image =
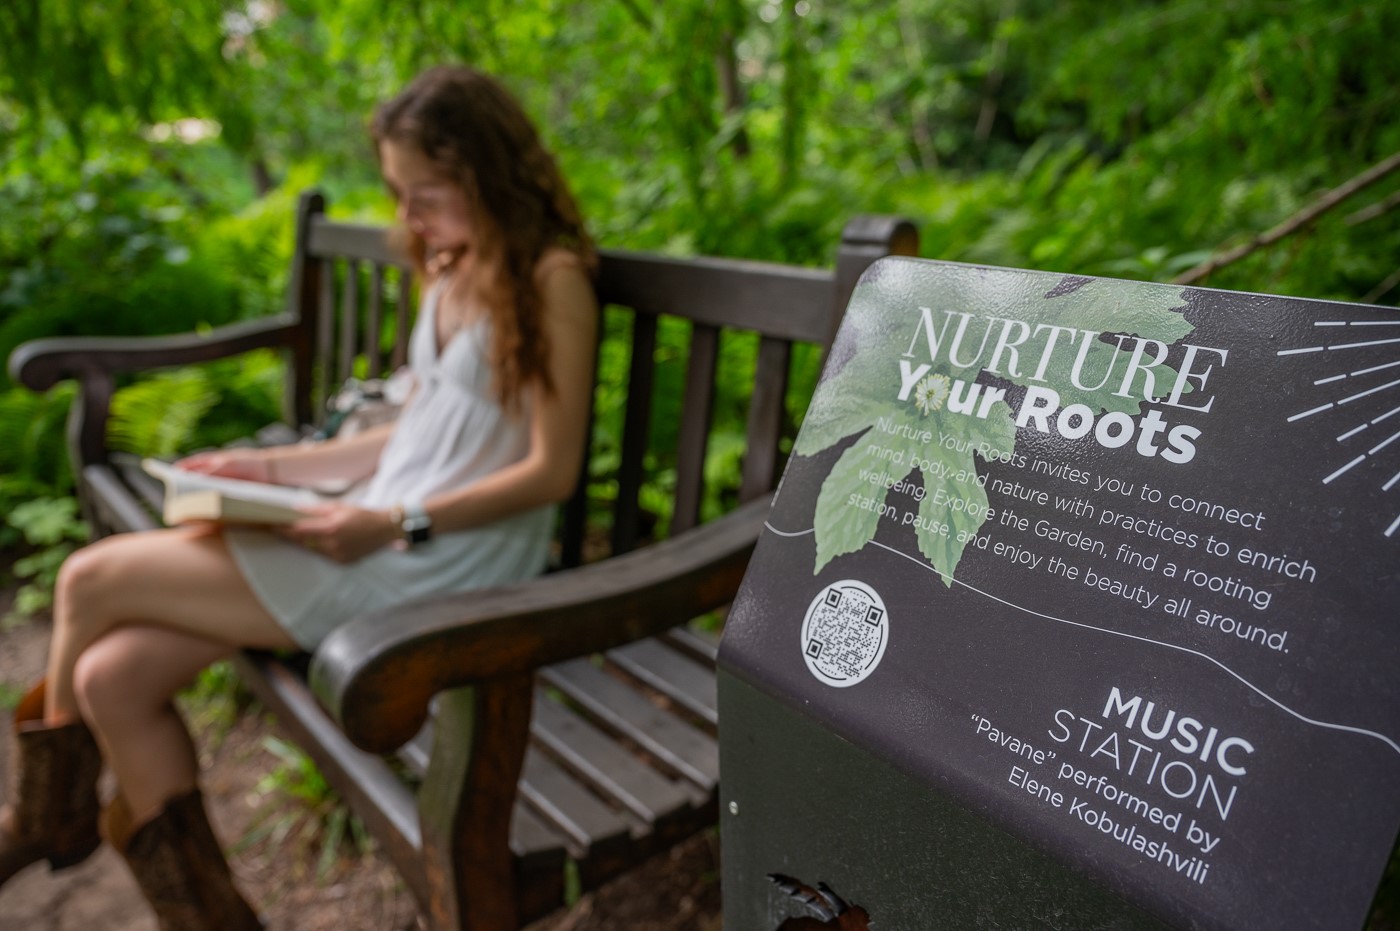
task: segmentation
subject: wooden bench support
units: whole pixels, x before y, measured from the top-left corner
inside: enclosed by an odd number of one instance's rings
[[[519,911],[515,897],[515,868],[510,846],[511,817],[529,728],[534,678],[528,671],[489,680],[474,687],[451,689],[438,695],[436,718],[438,733],[461,735],[461,740],[444,741],[434,751],[418,798],[423,837],[423,870],[428,880],[430,926],[436,931],[484,931],[519,927]]]

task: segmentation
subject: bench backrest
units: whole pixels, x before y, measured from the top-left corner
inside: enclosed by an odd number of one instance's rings
[[[886,217],[858,217],[846,226],[833,269],[818,269],[726,259],[674,257],[601,249],[596,292],[605,311],[600,364],[588,460],[579,490],[564,510],[557,563],[570,567],[596,555],[626,552],[656,533],[661,500],[649,509],[642,496],[649,480],[668,488],[670,534],[700,523],[706,494],[744,502],[771,490],[779,473],[785,437],[789,443],[820,362],[859,274],[880,255],[915,253],[918,237],[910,222]],[[312,191],[300,198],[289,310],[301,321],[288,378],[287,414],[300,424],[318,422],[327,394],[353,373],[375,378],[403,364],[415,307],[415,282],[405,258],[391,247],[384,227],[335,222],[324,216],[324,197]],[[736,457],[740,463],[738,488],[707,489],[707,471],[716,456]],[[621,351],[627,354],[625,388],[605,380],[622,367]],[[730,430],[719,443],[712,435],[717,410]],[[794,380],[795,350],[803,372]]]

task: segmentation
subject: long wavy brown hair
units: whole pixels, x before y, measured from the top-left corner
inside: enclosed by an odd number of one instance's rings
[[[523,389],[534,384],[547,393],[554,391],[547,364],[550,349],[543,325],[543,300],[533,274],[544,251],[554,245],[573,250],[592,272],[597,257],[575,201],[554,160],[519,103],[497,80],[464,66],[439,66],[421,73],[400,94],[378,107],[370,127],[377,158],[381,142],[390,141],[415,147],[465,192],[474,239],[471,244],[472,274],[454,276],[448,287],[453,299],[475,301],[487,312],[492,332],[491,360],[498,399],[509,409],[518,410]],[[408,228],[399,232],[420,274],[427,276],[449,272],[464,256],[428,257],[426,243]],[[444,268],[429,267],[431,258],[445,259]]]

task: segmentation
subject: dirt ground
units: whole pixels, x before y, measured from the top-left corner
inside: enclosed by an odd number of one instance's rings
[[[255,709],[240,714],[229,727],[205,727],[195,734],[203,769],[203,788],[214,827],[226,848],[236,848],[229,858],[236,880],[272,931],[412,931],[421,925],[410,893],[387,861],[374,853],[341,855],[323,879],[316,878],[319,844],[297,843],[295,830],[281,844],[265,839],[239,845],[266,815],[268,796],[257,787],[277,762],[263,739],[277,730],[268,717]],[[530,926],[529,931],[719,931],[718,841],[712,833],[694,838],[598,891]],[[82,865],[52,874],[45,863],[28,868],[0,889],[0,931],[156,931],[155,921],[121,859],[105,845]],[[14,690],[35,681],[42,671],[49,633],[48,622],[33,622],[0,634],[0,687]],[[7,710],[0,719],[0,774],[9,770],[11,716]],[[8,609],[8,596],[0,591],[0,616]]]

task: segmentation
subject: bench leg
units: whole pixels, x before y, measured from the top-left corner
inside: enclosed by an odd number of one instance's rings
[[[443,692],[438,699],[436,734],[454,739],[436,741],[419,797],[424,867],[430,891],[430,927],[435,931],[502,931],[519,927],[513,857],[509,845],[510,824],[531,716],[533,675],[528,673],[488,681],[478,686]]]

